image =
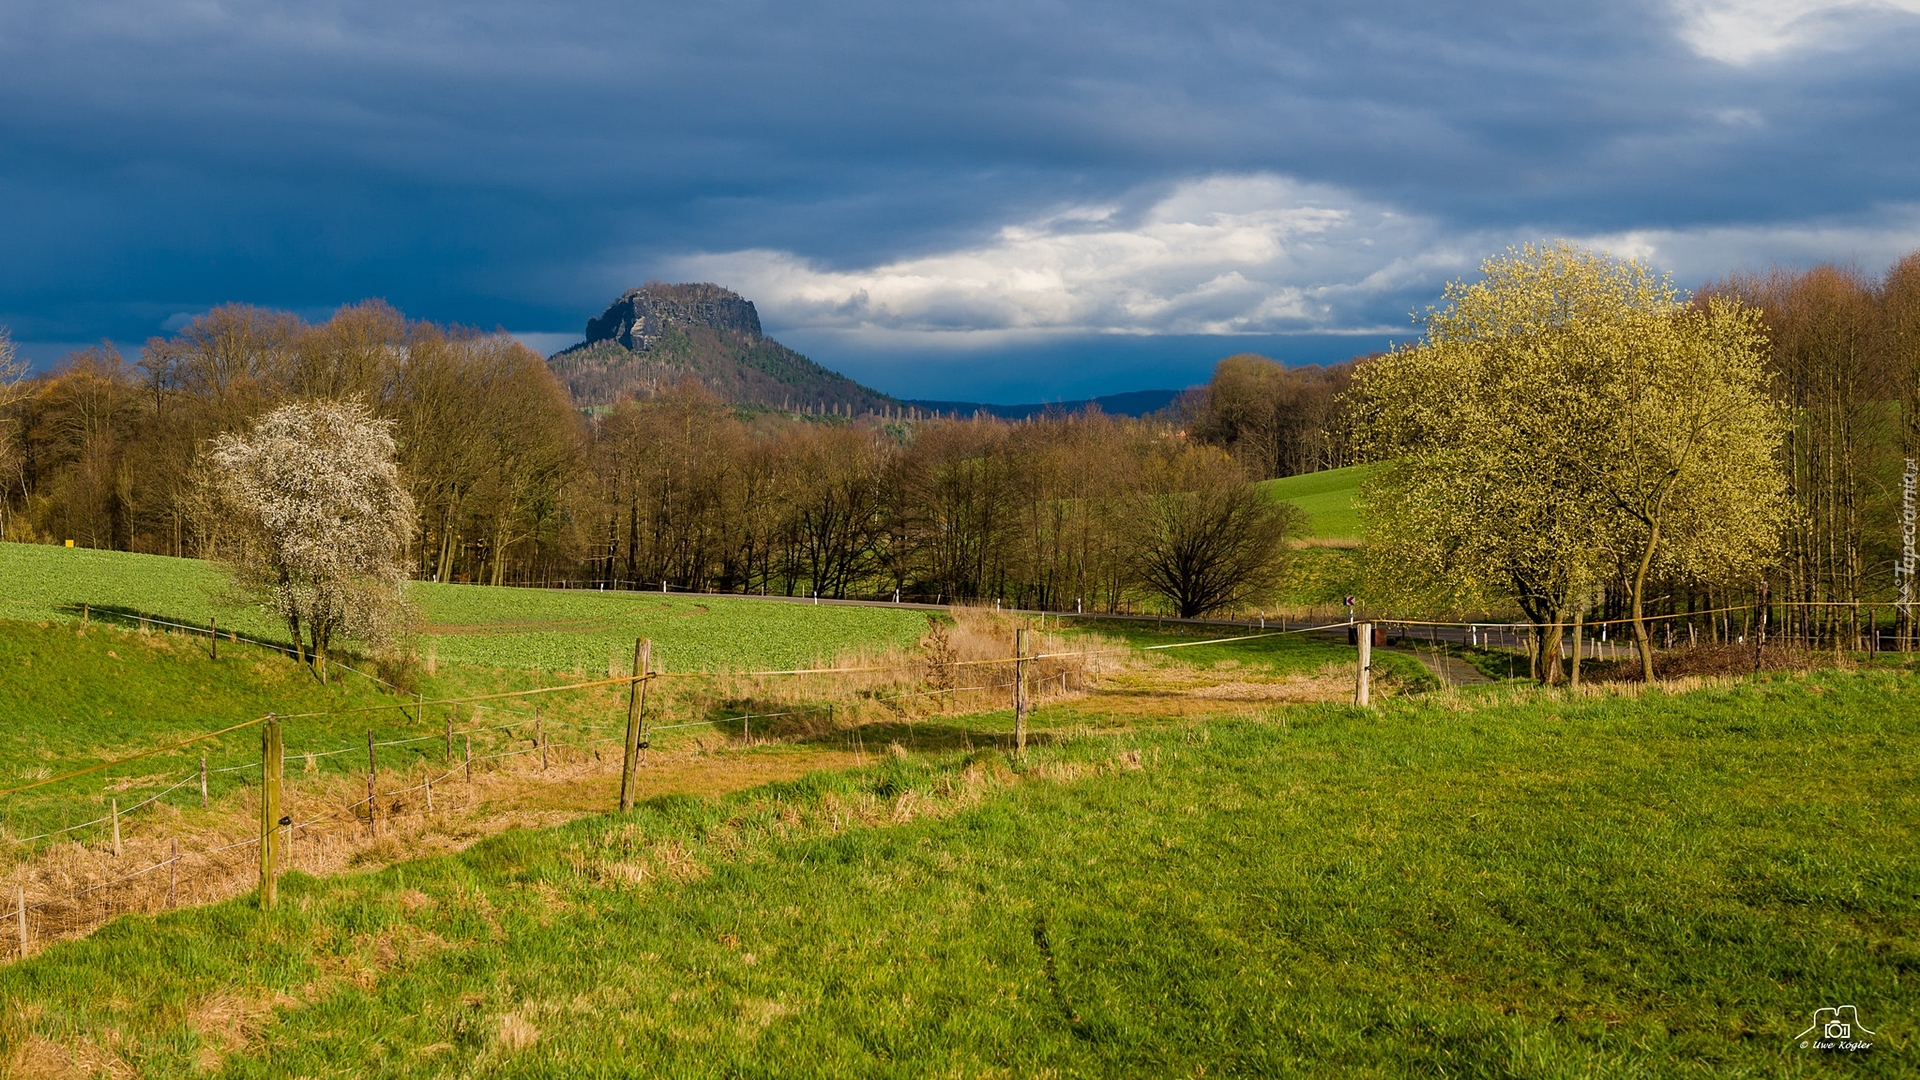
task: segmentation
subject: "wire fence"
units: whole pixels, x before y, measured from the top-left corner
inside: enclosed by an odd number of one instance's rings
[[[755,679],[923,671],[924,663],[909,663],[715,673],[645,673],[504,692],[428,698],[357,709],[267,714],[0,790],[1,798],[126,766],[273,721],[395,710],[420,722],[426,707],[465,707],[499,716],[505,721],[453,724],[451,711],[442,730],[423,734],[402,733],[346,744],[289,747],[283,759],[312,761],[444,742],[448,764],[400,784],[374,782],[381,774],[377,760],[370,761],[369,790],[356,798],[337,801],[323,813],[284,818],[281,827],[289,853],[331,831],[376,833],[380,820],[404,813],[398,803],[411,798],[422,817],[446,812],[452,786],[472,785],[476,771],[539,754],[543,770],[557,753],[571,753],[582,760],[594,754],[593,748],[627,738],[616,725],[573,722],[553,725],[573,734],[556,742],[541,711],[513,707],[547,695],[623,686],[636,690],[654,680],[726,676]],[[11,910],[0,915],[0,925],[17,931],[17,955],[26,955],[34,942],[75,935],[127,911],[165,910],[189,898],[195,902],[239,891],[247,868],[233,861],[233,853],[261,844],[261,835],[199,843],[184,851],[174,838],[165,855],[95,880],[72,856],[50,871],[57,880],[35,881],[36,898],[28,900],[22,875]],[[213,766],[203,758],[200,768],[142,779],[138,787],[159,789],[136,802],[61,828],[8,838],[14,850],[95,830],[112,830],[114,860],[120,859],[122,831],[139,811],[164,805],[167,796],[199,784],[203,799],[208,776],[253,772],[252,790],[259,790],[260,760]],[[642,724],[643,741],[655,733],[706,728],[725,735],[737,725],[741,743],[752,740],[755,724],[821,713],[817,707],[732,712],[683,722]],[[1004,689],[1009,683],[986,683],[869,696],[868,700],[883,702]],[[186,624],[148,618],[147,624],[203,632]],[[92,851],[81,845],[64,849],[69,854]],[[456,759],[453,743],[457,736],[462,750]]]
[[[632,697],[656,680],[731,679],[800,679],[910,673],[917,682],[946,682],[961,669],[1017,667],[1014,678],[865,695],[859,701],[889,703],[1007,691],[1025,684],[1027,665],[1143,654],[1348,630],[1351,619],[1303,626],[1253,629],[1251,633],[1152,644],[1061,650],[938,662],[926,658],[862,665],[670,674],[652,671],[512,691],[407,700],[360,708],[268,714],[77,769],[0,789],[0,798],[96,774],[254,727],[266,722],[397,711],[423,724],[427,707],[449,710],[440,731],[368,739],[364,742],[290,749],[285,756],[310,763],[351,754],[368,753],[367,792],[355,798],[338,798],[323,810],[283,818],[285,865],[295,866],[301,845],[365,843],[377,838],[383,815],[389,823],[410,816],[421,825],[473,798],[475,769],[540,754],[543,771],[558,751],[580,765],[607,743],[633,742],[634,732],[624,725],[566,721],[552,725],[571,735],[556,743],[540,710],[515,709],[548,695],[627,687]],[[232,862],[232,853],[263,843],[262,834],[233,839],[214,836],[186,853],[173,838],[166,853],[127,871],[83,883],[84,860],[74,855],[36,880],[37,900],[28,901],[24,877],[15,885],[12,910],[0,915],[0,926],[14,928],[18,955],[27,955],[33,942],[79,934],[123,912],[163,910],[182,903],[182,870],[194,902],[244,891],[247,869]],[[204,807],[209,776],[260,771],[262,760],[210,767],[203,754],[199,769],[147,778],[120,790],[160,788],[140,800],[72,825],[8,839],[15,850],[93,830],[111,829],[115,859],[121,858],[124,826],[132,815],[166,805],[167,796],[198,783]],[[643,749],[653,733],[709,728],[728,737],[737,723],[742,745],[751,741],[754,722],[820,716],[819,707],[800,706],[723,715],[667,724],[647,723],[630,702]],[[445,744],[443,765],[397,785],[380,785],[377,752],[437,742]],[[1403,629],[1461,630],[1463,643],[1491,645],[1501,635],[1513,642],[1542,629],[1526,623],[1375,619]],[[512,717],[504,723],[453,723],[455,706]],[[1648,624],[1754,610],[1733,606],[1704,611],[1648,616]],[[211,630],[168,620],[115,613],[115,617],[198,634]],[[334,798],[349,776],[337,773],[330,784],[301,795],[302,802]],[[287,646],[223,632],[224,639],[293,654]],[[1586,621],[1602,633],[1632,620]],[[159,838],[146,836],[139,842],[150,850]],[[152,883],[166,870],[164,891]],[[1057,672],[1064,692],[1069,671]],[[375,675],[364,676],[402,693]]]

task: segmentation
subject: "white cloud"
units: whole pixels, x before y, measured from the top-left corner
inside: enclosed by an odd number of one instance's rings
[[[1240,334],[1360,330],[1382,298],[1456,274],[1472,265],[1462,250],[1440,240],[1430,222],[1334,189],[1262,174],[1217,176],[1182,183],[1140,211],[1109,205],[1071,207],[1036,221],[1008,225],[983,244],[863,268],[830,270],[788,251],[752,250],[686,256],[671,267],[679,277],[724,283],[756,301],[769,322],[787,328],[982,344],[986,338],[1061,333]]]
[[[1895,13],[1920,14],[1920,0],[1675,0],[1675,8],[1681,19],[1680,37],[1699,55],[1729,64],[1744,65],[1792,49],[1833,40],[1842,23],[1851,18]]]
[[[1249,335],[1303,333],[1405,334],[1412,329],[1406,314],[1436,302],[1447,279],[1476,277],[1481,260],[1508,247],[1564,236],[1592,248],[1646,260],[1690,289],[1735,270],[1854,260],[1872,273],[1920,246],[1920,203],[1884,206],[1854,218],[1621,230],[1582,236],[1548,224],[1461,230],[1335,189],[1266,174],[1209,177],[1183,183],[1138,210],[1115,205],[1078,206],[1000,230],[984,243],[860,268],[829,269],[793,252],[758,249],[684,256],[665,267],[675,279],[715,281],[753,299],[773,332],[872,348],[973,350],[1056,336],[1099,334]]]
[[[1869,217],[1766,224],[1734,224],[1686,229],[1640,229],[1577,238],[1577,242],[1625,257],[1636,257],[1655,267],[1672,271],[1677,284],[1690,289],[1738,270],[1761,271],[1775,265],[1802,266],[1820,262],[1856,263],[1869,273],[1878,274],[1898,259],[1920,248],[1920,203],[1883,207]]]

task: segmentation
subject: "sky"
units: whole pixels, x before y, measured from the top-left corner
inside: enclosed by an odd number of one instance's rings
[[[1507,245],[1563,238],[1648,260],[1691,288],[1735,270],[1839,260],[1877,273],[1920,242],[1920,0],[1682,0],[1252,3],[1039,0],[930,4],[708,0],[695,4],[472,0],[8,0],[0,6],[0,320],[36,362],[103,339],[131,349],[221,302],[248,302],[321,318],[340,304],[380,296],[414,317],[510,331],[547,353],[569,344],[620,291],[651,279],[716,282],[755,300],[768,332],[828,365],[897,396],[1007,402],[1055,400],[1202,381],[1218,357],[1251,350],[1294,363],[1334,361],[1416,335],[1415,314]]]

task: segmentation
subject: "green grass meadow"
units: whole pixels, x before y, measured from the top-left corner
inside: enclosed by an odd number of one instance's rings
[[[1360,488],[1373,466],[1352,466],[1344,468],[1265,481],[1258,486],[1270,499],[1292,503],[1306,513],[1307,523],[1302,535],[1324,539],[1359,539],[1362,534],[1357,501]]]
[[[1160,658],[1217,672],[1224,677],[1241,671],[1261,676],[1309,675],[1331,665],[1353,665],[1356,652],[1338,636],[1312,635],[1216,627],[1164,626],[1144,621],[1075,620],[1064,616],[1061,621],[1069,626],[1091,630],[1103,638],[1154,651]],[[1440,684],[1415,658],[1382,650],[1374,654],[1374,671],[1395,686],[1413,693],[1435,688]]]
[[[395,694],[368,678],[336,668],[330,685],[320,685],[308,669],[271,649],[224,641],[216,661],[203,634],[136,630],[135,613],[201,626],[217,614],[221,628],[283,642],[286,631],[259,609],[232,602],[221,569],[200,561],[42,545],[0,544],[0,747],[0,788],[51,777],[272,713],[281,714],[289,758],[353,746],[371,729],[382,742],[441,731],[449,709],[409,710],[411,696]],[[757,601],[421,584],[411,587],[425,627],[415,648],[434,657],[436,674],[419,676],[419,690],[429,698],[534,688],[628,672],[636,638],[652,638],[656,667],[670,671],[830,664],[840,651],[912,645],[928,628],[926,612]],[[0,798],[0,836],[30,837],[101,818],[114,805],[131,807],[196,771],[202,752],[208,756],[214,798],[245,786],[247,773],[218,771],[258,761],[259,730],[249,728],[69,781]],[[586,740],[583,724],[621,722],[608,696],[571,693],[540,700],[557,739]],[[451,707],[456,727],[486,729],[474,739],[481,755],[515,734],[495,728],[530,722],[532,702]],[[383,767],[404,770],[417,759],[440,763],[445,744],[429,740],[381,749]],[[320,771],[361,770],[364,755],[319,757]],[[169,804],[197,808],[197,784],[169,796]],[[98,824],[71,837],[91,843],[109,827]],[[82,622],[83,603],[95,618]]]
[[[1920,800],[1913,676],[1881,670],[1620,700],[1511,692],[1405,700],[1368,712],[1321,706],[1096,735],[1042,711],[1037,749],[1023,766],[992,750],[902,760],[715,799],[672,798],[550,830],[510,832],[453,855],[325,881],[291,875],[272,914],[244,900],[119,922],[0,972],[0,1049],[28,1060],[51,1044],[106,1047],[142,1075],[314,1076],[1414,1076],[1490,1077],[1915,1075],[1913,1024],[1920,1011]],[[1817,1007],[1853,1003],[1877,1033],[1871,1053],[1833,1061],[1791,1045]]]
[[[1582,697],[1510,684],[1443,692],[1411,657],[1376,652],[1384,702],[1373,709],[1184,698],[1191,674],[1129,671],[1121,697],[1068,697],[1037,711],[1028,759],[1009,755],[1009,711],[933,715],[863,728],[870,765],[724,795],[677,796],[551,828],[512,830],[452,854],[325,878],[289,873],[272,913],[246,898],[154,916],[129,915],[0,970],[0,1075],[295,1076],[1159,1076],[1760,1077],[1913,1075],[1920,1002],[1920,674],[1891,656],[1858,671],[1764,677],[1684,692]],[[78,621],[75,603],[277,633],[260,614],[220,606],[216,568],[185,560],[0,544],[0,788],[270,712],[319,714],[287,721],[290,767],[302,748],[415,733],[403,699],[356,675],[324,686],[284,655],[195,637]],[[523,688],[601,673],[636,636],[652,636],[669,668],[800,664],[914,641],[927,625],[922,611],[446,586],[415,593],[439,667],[422,685],[429,696]],[[137,799],[198,762],[199,746],[0,801],[10,837],[94,817],[110,798]],[[1354,656],[1342,642],[1290,635],[1157,651],[1222,683],[1321,674]],[[1855,1004],[1876,1049],[1832,1058],[1791,1045],[1818,1007]],[[1086,628],[1137,647],[1237,636],[1182,626],[1086,621]],[[618,721],[617,694],[549,701],[548,726]],[[214,766],[256,759],[251,729],[209,744]],[[443,752],[430,742],[382,750],[384,769]],[[801,752],[826,745],[715,749],[716,769],[738,754]],[[244,798],[242,772],[215,776],[215,795]],[[351,752],[318,767],[360,770]]]
[[[224,643],[220,661],[210,660],[205,639],[128,630],[97,624],[84,628],[64,622],[56,624],[0,623],[0,741],[0,788],[59,775],[275,712],[283,714],[329,712],[398,705],[401,701],[369,680],[343,674],[324,687],[292,659],[258,648]],[[211,769],[258,762],[260,735],[254,727],[91,775],[0,799],[0,813],[10,837],[25,837],[100,817],[114,798],[126,808],[195,771],[203,751]],[[289,744],[298,747],[349,745],[368,728],[381,729],[383,739],[397,725],[412,725],[398,708],[286,721]],[[243,773],[214,772],[209,779],[210,794],[220,796],[250,784]],[[181,805],[197,801],[197,786],[172,800]],[[348,767],[346,756],[326,760],[327,767]]]
[[[828,660],[845,650],[911,645],[928,629],[925,612],[643,593],[495,588],[414,582],[408,593],[420,616],[419,651],[453,663],[557,672],[606,673],[610,662],[623,671],[630,666],[635,639],[652,638],[657,662],[669,671],[806,665]],[[0,543],[0,618],[35,621],[76,618],[82,604],[202,625],[217,615],[222,626],[277,642],[286,639],[285,627],[263,611],[235,600],[221,568],[201,561],[76,548]]]

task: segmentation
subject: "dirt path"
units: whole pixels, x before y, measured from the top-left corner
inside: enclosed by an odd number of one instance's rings
[[[1413,657],[1446,685],[1453,686],[1487,684],[1494,682],[1477,668],[1468,662],[1441,652],[1415,648],[1394,648],[1390,651]]]

